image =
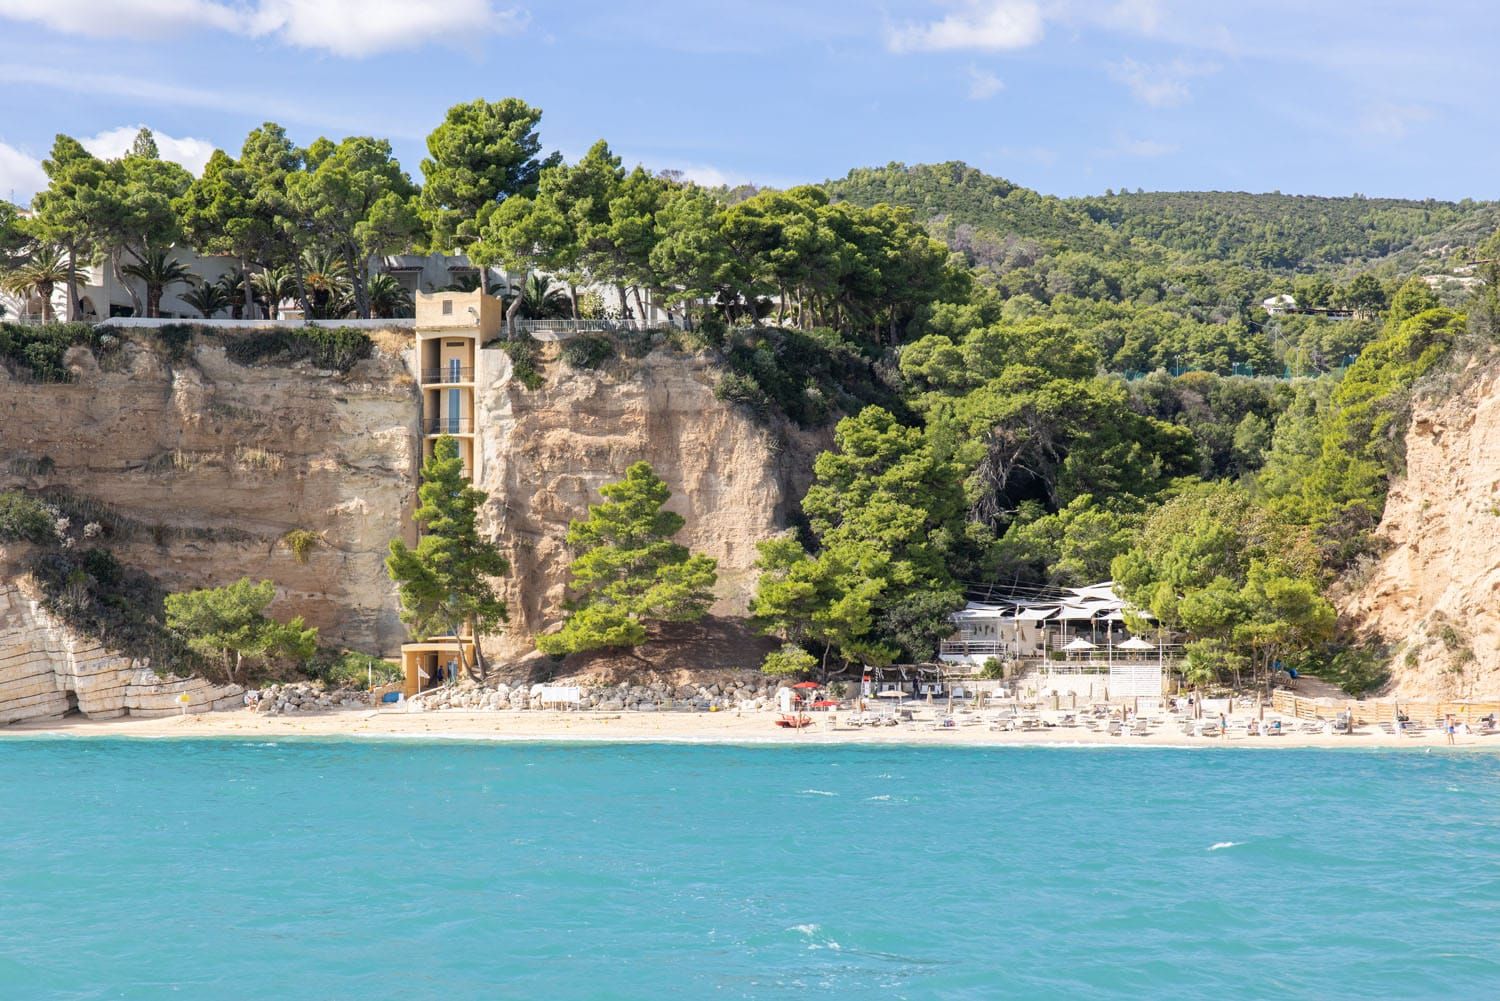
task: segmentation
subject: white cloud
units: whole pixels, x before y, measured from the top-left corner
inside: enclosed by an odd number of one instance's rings
[[[894,25],[887,28],[887,47],[894,52],[970,50],[997,51],[1023,48],[1040,42],[1044,33],[1044,20],[1041,8],[1034,0],[957,0],[956,9],[945,17],[930,23]]]
[[[528,17],[522,9],[499,9],[489,0],[260,0],[257,9],[247,17],[252,35],[268,36],[299,47],[327,50],[340,56],[361,57],[385,51],[418,47],[430,42],[468,44],[479,34],[512,33],[524,27]]]
[[[65,34],[146,39],[172,37],[194,29],[212,29],[350,57],[362,57],[386,51],[418,47],[433,42],[468,46],[478,35],[515,32],[524,26],[528,17],[522,9],[497,7],[492,0],[254,0],[248,3],[219,0],[0,0],[0,18],[35,23]]]
[[[1163,23],[1163,13],[1160,0],[1119,0],[1102,11],[1098,19],[1104,25],[1147,35],[1155,35]]]
[[[332,107],[323,102],[289,99],[266,93],[237,89],[220,91],[197,86],[180,86],[172,82],[114,74],[97,74],[75,69],[0,63],[0,83],[44,87],[95,98],[105,94],[116,100],[125,99],[175,107],[199,108],[239,114],[261,121],[268,119],[284,123],[298,123],[346,133],[378,134],[400,139],[420,140],[425,132],[403,129],[403,125],[375,113],[352,115],[341,107]]]
[[[235,8],[208,0],[0,0],[0,17],[36,23],[64,33],[98,37],[154,38],[178,34],[187,29],[201,27],[234,30],[243,17]]]
[[[189,137],[178,138],[152,130],[161,158],[178,163],[195,175],[199,175],[216,146],[207,140]],[[141,126],[135,125],[106,130],[93,137],[80,139],[81,144],[96,156],[107,159],[118,158],[129,150]]]
[[[0,140],[0,198],[27,205],[35,193],[45,188],[48,182],[40,160]],[[195,175],[200,173],[215,147],[210,141],[196,138],[178,138],[159,132],[153,132],[161,157],[180,164]],[[80,139],[81,144],[93,154],[102,158],[115,158],[124,154],[130,147],[140,127],[132,125],[107,130],[92,137]]]
[[[1004,85],[1000,78],[992,72],[971,65],[968,70],[968,97],[972,100],[980,101],[989,99],[1004,89]]]
[[[1430,119],[1433,115],[1429,109],[1418,106],[1385,104],[1368,109],[1359,119],[1358,130],[1362,137],[1389,142],[1405,138],[1413,125]]]
[[[1177,60],[1161,64],[1147,64],[1128,58],[1107,67],[1111,78],[1125,85],[1137,100],[1152,107],[1169,107],[1183,104],[1191,97],[1188,80],[1217,72],[1218,67],[1212,64],[1194,63]]]
[[[0,198],[24,205],[28,205],[32,196],[47,185],[47,179],[39,160],[4,142],[0,142]]]

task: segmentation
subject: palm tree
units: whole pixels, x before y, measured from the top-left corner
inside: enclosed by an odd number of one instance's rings
[[[87,280],[80,268],[70,268],[66,257],[59,248],[44,246],[39,248],[26,260],[3,277],[3,286],[6,291],[21,298],[23,310],[32,297],[40,300],[44,322],[55,322],[55,313],[52,303],[53,293],[58,285],[67,285],[71,279],[75,285]]]
[[[455,276],[450,284],[438,291],[472,292],[479,288],[479,271],[462,273]],[[485,290],[487,294],[503,299],[509,292],[508,284],[501,278],[492,281],[488,281]]]
[[[190,284],[197,278],[184,264],[170,258],[170,250],[147,247],[137,261],[124,265],[120,270],[123,275],[136,278],[144,284],[146,289],[146,315],[153,318],[160,316],[160,304],[166,289],[175,284]]]
[[[252,318],[254,303],[254,292],[253,287],[247,291],[244,270],[235,269],[220,276],[216,283],[228,302],[233,319]],[[246,309],[247,301],[250,308]]]
[[[280,319],[280,305],[283,301],[296,298],[298,290],[296,272],[289,264],[272,268],[268,268],[252,276],[250,280],[251,289],[265,304],[270,319]]]
[[[346,263],[335,255],[310,250],[303,253],[301,263],[303,287],[314,316],[321,318],[330,318],[342,314],[341,305],[352,296],[352,284],[349,280]]]
[[[212,318],[215,313],[225,310],[231,305],[231,298],[220,283],[200,282],[194,284],[190,290],[181,294],[179,298],[185,303],[195,309],[199,310],[204,318]]]
[[[388,274],[378,274],[370,279],[366,288],[372,315],[378,318],[393,318],[399,316],[411,316],[413,309],[413,301],[411,293],[392,276]]]
[[[520,293],[521,302],[519,313],[521,317],[529,319],[546,319],[566,317],[571,313],[566,290],[556,286],[547,278],[539,274],[534,273],[527,276]]]

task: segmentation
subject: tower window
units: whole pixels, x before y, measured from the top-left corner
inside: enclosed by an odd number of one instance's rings
[[[453,311],[453,304],[452,300],[444,300],[442,303],[442,315],[452,315]]]

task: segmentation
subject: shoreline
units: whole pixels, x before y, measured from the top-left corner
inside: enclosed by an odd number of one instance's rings
[[[777,728],[771,713],[608,713],[545,711],[439,711],[415,713],[358,709],[292,716],[273,716],[242,710],[154,718],[70,719],[17,723],[0,729],[0,740],[34,738],[234,739],[351,738],[366,740],[458,740],[492,742],[743,745],[789,747],[839,746],[954,747],[1252,749],[1294,748],[1500,752],[1500,735],[1459,734],[1453,746],[1438,729],[1414,736],[1392,734],[1367,726],[1350,735],[1290,732],[1277,736],[1187,736],[1170,723],[1145,736],[1114,736],[1074,726],[1015,731],[992,731],[983,724],[931,730],[914,723],[891,727],[830,727],[823,721],[799,731]]]

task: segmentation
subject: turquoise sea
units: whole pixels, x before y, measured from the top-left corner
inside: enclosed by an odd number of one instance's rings
[[[351,999],[1044,998],[1476,998],[1500,996],[1500,758],[1485,754],[1255,750],[810,748],[309,741],[0,740],[0,999]]]

